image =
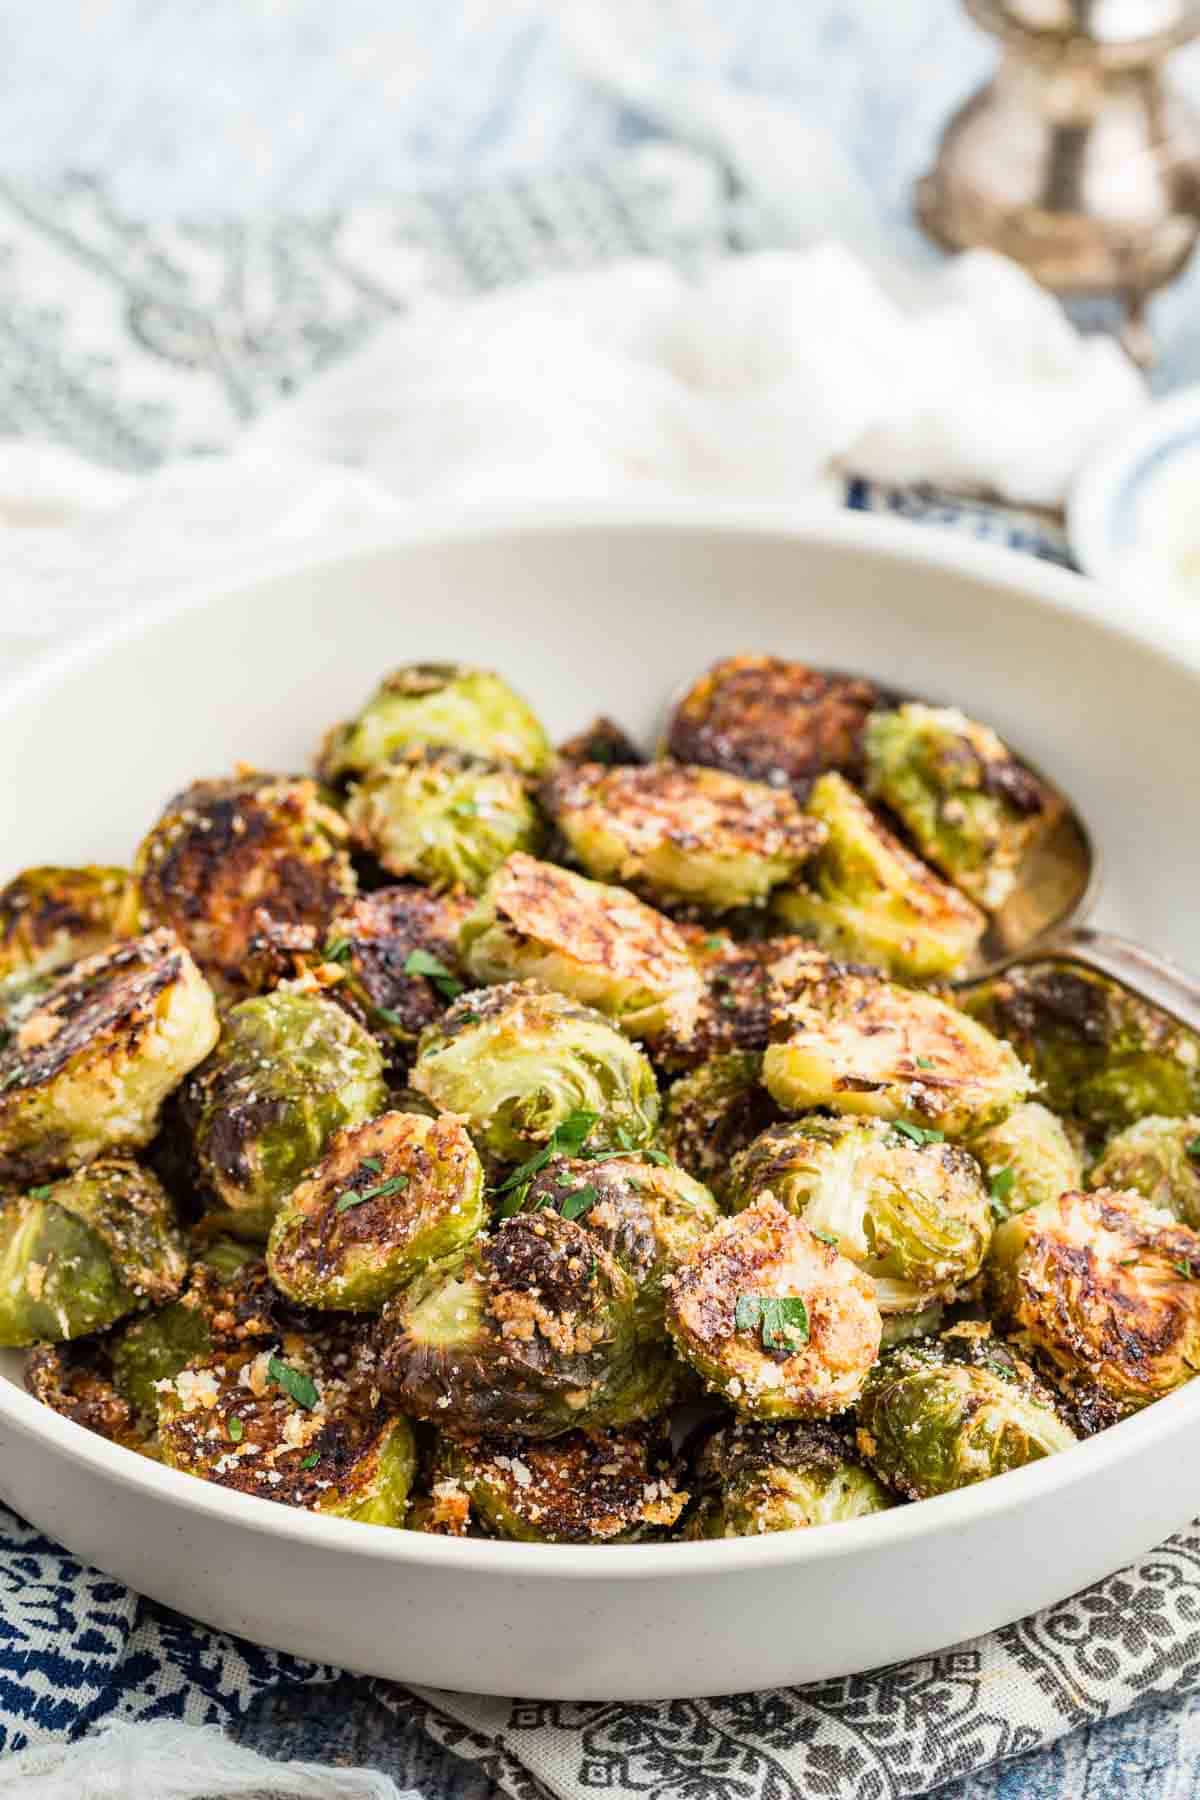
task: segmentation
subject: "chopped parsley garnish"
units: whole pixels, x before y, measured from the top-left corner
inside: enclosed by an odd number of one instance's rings
[[[520,1211],[532,1179],[558,1155],[576,1155],[600,1117],[597,1113],[584,1109],[578,1109],[567,1116],[554,1130],[546,1145],[517,1167],[494,1192],[504,1197],[500,1209],[500,1217],[511,1217]]]
[[[345,963],[349,958],[353,947],[350,938],[341,937],[328,946],[324,952],[324,960],[328,962]]]
[[[895,1121],[892,1128],[918,1146],[927,1144],[944,1142],[946,1136],[942,1131],[913,1125],[905,1121]]]
[[[1120,1261],[1118,1266],[1123,1267],[1135,1266],[1139,1261],[1138,1256],[1133,1256]]]
[[[388,1197],[402,1192],[409,1184],[409,1177],[405,1174],[398,1174],[385,1181],[358,1192],[347,1193],[340,1197],[335,1206],[335,1212],[339,1214],[375,1198]]]
[[[1001,1219],[1007,1218],[1010,1213],[1008,1201],[1015,1182],[1015,1172],[1011,1166],[1004,1166],[993,1173],[990,1178],[989,1188],[993,1211]]]
[[[310,1470],[316,1466],[320,1459],[320,1453],[317,1451],[313,1451],[302,1460],[299,1466],[302,1470]]]
[[[23,1065],[18,1065],[0,1077],[0,1092],[5,1090],[21,1080],[24,1073]]]
[[[559,1210],[563,1218],[569,1220],[576,1219],[589,1210],[598,1198],[597,1188],[588,1184],[566,1195],[563,1199]]]
[[[815,1228],[810,1228],[812,1236],[831,1247],[838,1248],[840,1241],[838,1235]]]
[[[411,951],[404,964],[404,973],[410,976],[423,976],[429,979],[445,998],[452,1001],[464,991],[464,984],[458,980],[440,959],[424,949],[417,948]]]
[[[292,1367],[275,1354],[269,1357],[267,1375],[270,1380],[283,1389],[296,1404],[308,1410],[314,1409],[318,1403],[318,1391],[311,1377],[302,1371]]]
[[[241,1418],[233,1414],[228,1421],[227,1427],[230,1440],[235,1443],[241,1442],[244,1435],[244,1427]]]
[[[360,1166],[372,1173],[377,1174],[382,1172],[382,1161],[377,1157],[373,1156],[369,1156],[362,1159]]]
[[[708,936],[704,941],[704,948],[710,951],[718,951],[724,948],[725,940],[719,935]]]
[[[454,801],[447,809],[448,816],[459,818],[472,818],[478,815],[478,807],[475,801],[465,798]]]
[[[43,1200],[49,1197],[52,1192],[52,1185],[42,1185],[28,1190],[28,1197],[37,1200]]]
[[[735,1328],[740,1331],[759,1331],[764,1349],[792,1351],[808,1342],[810,1333],[808,1310],[801,1298],[780,1298],[743,1294],[738,1297],[735,1309]]]
[[[917,1056],[915,1060],[918,1068],[925,1070],[933,1069],[935,1066],[934,1062],[931,1058],[924,1056]]]
[[[1196,1279],[1197,1272],[1193,1264],[1186,1260],[1176,1260],[1172,1265],[1176,1272],[1187,1279]]]
[[[401,1014],[392,1009],[376,1006],[374,1010],[376,1017],[386,1025],[399,1029],[407,1029],[406,1022]]]
[[[1186,1147],[1186,1151],[1189,1156],[1200,1157],[1200,1136],[1189,1142]]]

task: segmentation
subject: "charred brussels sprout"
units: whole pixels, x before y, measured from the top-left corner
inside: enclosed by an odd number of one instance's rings
[[[1031,843],[1051,821],[1058,804],[1049,789],[1016,760],[992,730],[965,717],[960,711],[910,704],[871,716],[864,733],[868,791],[896,813],[921,853],[981,905],[993,911],[1004,905],[1015,883],[1017,869]]]
[[[442,1019],[423,1033],[412,1073],[412,1085],[442,1110],[460,1114],[485,1156],[501,1164],[517,1163],[548,1142],[566,1121],[581,1112],[596,1117],[595,1142],[637,1149],[651,1141],[658,1118],[659,1098],[653,1070],[643,1053],[597,1012],[532,983],[511,983],[461,996]]]
[[[801,1112],[824,1106],[840,1112],[907,1122],[916,1128],[961,1136],[1000,1120],[1028,1095],[1033,1083],[1012,1049],[954,1006],[930,994],[908,990],[864,972],[818,959],[809,964],[812,979],[779,1011],[764,1058],[763,1079],[774,1099],[787,1110]]]
[[[721,1216],[709,1190],[657,1152],[656,1159],[627,1155],[555,1159],[537,1173],[522,1197],[522,1209],[528,1213],[551,1209],[578,1221],[637,1282],[638,1332],[646,1342],[663,1339],[664,1280]]]
[[[335,1131],[371,1118],[388,1105],[380,1049],[366,1031],[331,1001],[294,990],[282,989],[231,1008],[217,1049],[189,1081],[181,1106],[191,1132],[195,1170],[200,1184],[228,1214],[227,1226],[240,1235],[265,1238],[278,1205],[325,1150]]]
[[[159,930],[80,961],[55,982],[24,1017],[0,1055],[0,1180],[21,1181],[80,1165],[108,1151],[142,1148],[155,1136],[163,1101],[211,1050],[219,1032],[213,996],[187,952],[171,932]]]
[[[661,1136],[662,1145],[675,1162],[708,1187],[720,1201],[727,1200],[730,1166],[735,1156],[779,1117],[779,1110],[761,1085],[762,1056],[749,1052],[718,1055],[675,1082],[667,1092]]]
[[[1079,1118],[1093,1133],[1116,1131],[1148,1115],[1179,1117],[1200,1112],[1200,1039],[1153,1007],[1103,977],[1080,968],[1052,962],[1017,966],[1003,975],[973,986],[961,1001],[966,1012],[1008,1041],[1033,1072],[1046,1105],[1057,1114]]]
[[[106,1328],[139,1307],[168,1301],[180,1290],[186,1273],[186,1257],[167,1197],[154,1176],[134,1163],[113,1158],[92,1163],[86,1170],[12,1198],[0,1205],[0,1345],[23,1346],[38,1341],[61,1342]]]
[[[355,877],[344,847],[346,823],[322,798],[314,780],[257,773],[196,783],[174,799],[136,852],[135,869],[142,904],[150,920],[174,929],[218,990],[235,995],[247,994],[256,963],[248,952],[264,926],[324,928],[332,914],[355,892]]]
[[[893,1489],[915,1501],[977,1483],[1070,1447],[1077,1439],[1058,1412],[1053,1397],[1009,1349],[991,1337],[986,1326],[954,1326],[938,1340],[904,1345],[888,1353],[871,1373],[858,1405],[857,1447],[871,1468]]]
[[[685,1038],[671,1033],[655,1040],[654,1055],[669,1070],[692,1068],[724,1052],[764,1050],[769,1040],[772,1014],[792,994],[786,976],[808,947],[803,937],[791,936],[739,941],[721,931],[707,931],[692,925],[680,926],[703,984],[695,1022]]]
[[[60,1415],[117,1445],[151,1455],[150,1433],[126,1399],[115,1389],[105,1339],[89,1338],[58,1344],[39,1343],[30,1350],[24,1371],[26,1390],[36,1399]]]
[[[158,1390],[158,1427],[162,1458],[172,1467],[239,1491],[320,1513],[386,1526],[402,1526],[417,1462],[412,1431],[406,1419],[375,1404],[357,1376],[352,1351],[332,1332],[325,1338],[292,1333],[276,1348],[240,1347],[185,1368]]]
[[[1028,1102],[1016,1108],[1006,1119],[973,1137],[969,1148],[985,1170],[995,1216],[1002,1219],[1082,1185],[1082,1163],[1079,1151],[1061,1120],[1038,1102]]]
[[[826,769],[855,769],[861,760],[861,733],[867,716],[880,697],[872,683],[850,677],[825,674],[797,662],[761,655],[740,655],[720,660],[693,684],[676,707],[665,738],[665,752],[681,762],[713,766],[804,795],[813,777]]]
[[[564,766],[543,788],[546,803],[574,859],[594,878],[630,884],[658,903],[698,906],[713,911],[764,904],[772,889],[793,879],[826,837],[823,825],[803,812],[790,792],[708,768],[661,762],[643,767],[607,767],[598,763]]]
[[[461,1441],[442,1439],[434,1462],[435,1491],[453,1483],[465,1494],[472,1509],[489,1534],[518,1541],[550,1543],[626,1542],[661,1535],[676,1523],[687,1501],[670,1458],[652,1430],[633,1428],[617,1431],[573,1431],[549,1441],[509,1438]]]
[[[534,1438],[555,1437],[573,1428],[623,1425],[655,1415],[673,1394],[674,1374],[665,1352],[659,1358],[638,1342],[636,1283],[580,1224],[547,1212],[504,1219],[493,1234],[457,1263],[432,1268],[386,1305],[376,1335],[375,1378],[382,1392],[409,1413],[462,1436],[516,1433]]]
[[[852,1405],[879,1350],[882,1325],[870,1279],[767,1195],[734,1218],[722,1219],[669,1278],[666,1320],[679,1352],[712,1388],[741,1414],[767,1419],[826,1417]]]
[[[362,896],[332,920],[321,951],[323,976],[336,970],[338,978],[328,989],[329,995],[353,1013],[403,1062],[426,1026],[438,1018],[464,987],[457,955],[457,935],[462,922],[474,907],[467,895],[437,894],[421,886],[393,886]]]
[[[898,841],[842,776],[830,771],[815,783],[808,804],[810,814],[826,827],[827,837],[799,883],[782,889],[773,897],[774,914],[792,931],[804,933],[830,953],[865,960],[896,976],[915,979],[954,976],[962,972],[987,927],[984,914]]]
[[[491,879],[474,913],[463,922],[458,945],[465,968],[482,984],[533,978],[602,1012],[628,1034],[649,1040],[667,1033],[686,1040],[694,1026],[701,995],[701,981],[677,927],[622,888],[607,886],[522,854],[514,854]]]
[[[544,730],[529,706],[496,674],[458,664],[430,663],[403,666],[387,676],[356,718],[334,727],[324,741],[319,768],[326,781],[366,773],[386,763],[395,753],[431,746],[450,749],[494,763],[505,763],[529,775],[540,775],[549,767],[553,753]]]
[[[355,841],[393,875],[416,878],[438,888],[460,887],[477,894],[513,851],[537,852],[543,834],[540,819],[529,794],[526,779],[514,768],[493,766],[452,750],[426,748],[406,752],[371,770],[352,791],[345,812]]]
[[[1195,1230],[1200,1228],[1200,1116],[1177,1119],[1151,1116],[1137,1122],[1112,1138],[1089,1173],[1089,1188],[1134,1191],[1154,1206]],[[1079,1178],[1058,1190],[1080,1187]]]
[[[594,719],[588,727],[560,745],[557,754],[561,761],[572,763],[590,763],[610,766],[641,765],[647,760],[621,727],[609,718],[602,715]]]
[[[814,1116],[768,1129],[738,1157],[730,1176],[730,1202],[737,1211],[769,1193],[819,1237],[866,1270],[875,1282],[877,1303],[884,1314],[920,1311],[931,1298],[949,1299],[979,1273],[992,1231],[991,1209],[977,1161],[964,1151],[941,1142],[915,1142],[898,1128],[878,1121]]]
[[[368,1122],[342,1130],[331,1139],[322,1158],[284,1201],[272,1227],[266,1254],[274,1284],[295,1301],[319,1308],[372,1312],[430,1263],[466,1248],[485,1220],[483,1169],[466,1129],[453,1117],[430,1119],[412,1113],[390,1112]]]
[[[136,907],[131,904],[130,875],[120,868],[42,866],[26,870],[0,888],[0,990],[50,975],[106,948],[114,939],[136,928]]]
[[[1134,1194],[1103,1190],[1092,1193],[1071,1192],[1023,1212],[997,1228],[989,1258],[989,1286],[997,1319],[1017,1332],[1056,1370],[1059,1382],[1067,1392],[1095,1389],[1110,1404],[1114,1418],[1136,1410],[1191,1379],[1200,1367],[1200,1236]]]
[[[863,1467],[843,1437],[833,1427],[821,1422],[764,1424],[737,1419],[716,1431],[705,1443],[695,1464],[700,1498],[682,1533],[689,1539],[728,1538],[807,1528],[858,1519],[889,1508],[896,1502],[875,1477]]]

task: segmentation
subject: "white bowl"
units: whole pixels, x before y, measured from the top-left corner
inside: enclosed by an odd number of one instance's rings
[[[602,708],[648,736],[669,690],[722,652],[758,647],[881,676],[980,713],[1061,780],[1084,808],[1106,851],[1107,885],[1099,916],[1186,962],[1200,965],[1200,835],[1189,796],[1200,704],[1200,656],[1154,646],[1102,614],[1114,605],[1073,575],[926,529],[849,515],[798,527],[770,509],[706,516],[683,507],[630,520],[591,514],[429,528],[407,539],[140,620],[59,657],[11,686],[0,709],[0,834],[7,864],[125,858],[164,798],[193,776],[225,772],[236,758],[282,767],[304,764],[324,727],[356,704],[387,665],[425,656],[493,662],[523,688],[560,735]],[[8,1356],[0,1373],[0,1492],[19,1512],[86,1560],[178,1610],[284,1650],[390,1677],[463,1690],[575,1699],[690,1697],[830,1677],[930,1651],[1013,1620],[1115,1570],[1186,1522],[1200,1490],[1200,1384],[1062,1455],[969,1490],[846,1525],[732,1542],[579,1548],[450,1541],[306,1515],[193,1480],[116,1448],[41,1407],[21,1391],[19,1358]]]

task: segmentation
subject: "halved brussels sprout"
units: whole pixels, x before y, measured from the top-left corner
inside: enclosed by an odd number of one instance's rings
[[[513,851],[537,852],[544,830],[523,775],[512,767],[498,767],[453,750],[428,747],[402,753],[373,768],[351,792],[345,813],[355,841],[393,875],[416,878],[438,889],[460,886],[476,894]]]
[[[962,972],[986,929],[985,915],[897,840],[843,776],[831,771],[818,779],[808,800],[808,811],[826,827],[827,837],[797,885],[781,888],[773,897],[773,911],[789,930],[803,933],[830,953],[866,961],[902,978],[952,977]]]
[[[188,953],[171,932],[159,930],[79,961],[57,980],[26,1015],[0,1053],[0,1180],[21,1181],[83,1164],[108,1151],[142,1148],[154,1137],[163,1101],[210,1052],[219,1034],[213,995]]]
[[[694,1026],[703,987],[682,936],[672,922],[621,888],[594,882],[563,868],[517,853],[491,878],[474,912],[464,921],[459,934],[460,955],[467,970],[483,985],[530,978],[599,1010],[630,1035],[650,1040],[667,1032],[685,1041]]]
[[[207,977],[222,993],[246,994],[255,963],[248,953],[254,938],[266,926],[312,926],[321,931],[333,913],[355,892],[355,876],[344,846],[348,828],[338,812],[325,802],[312,778],[251,773],[234,777],[196,782],[173,800],[137,850],[134,867],[141,903],[150,921],[174,929]]]
[[[714,911],[764,904],[772,889],[792,880],[825,839],[825,827],[804,812],[790,792],[710,768],[661,762],[641,767],[607,767],[599,763],[564,766],[544,784],[543,798],[573,857],[591,875],[601,880],[627,883],[661,904],[693,905]]]
[[[430,1263],[462,1251],[478,1233],[485,1219],[483,1168],[465,1127],[456,1119],[393,1111],[334,1134],[322,1157],[284,1201],[272,1225],[266,1261],[275,1285],[297,1302],[324,1309],[373,1311]]]
[[[1010,1042],[1033,1073],[1046,1105],[1057,1114],[1081,1119],[1094,1133],[1116,1131],[1148,1115],[1178,1117],[1200,1112],[1200,1037],[1102,976],[1074,966],[1051,962],[1019,965],[988,981],[972,985],[959,1002],[970,1015]]]
[[[444,1483],[457,1483],[486,1530],[497,1537],[528,1542],[557,1543],[624,1542],[661,1535],[675,1524],[688,1500],[670,1456],[655,1431],[635,1427],[617,1431],[573,1431],[549,1441],[508,1438],[458,1441],[442,1438],[434,1459],[435,1490]]]
[[[658,1413],[675,1391],[671,1360],[638,1342],[636,1282],[580,1224],[548,1212],[509,1217],[464,1257],[428,1271],[386,1305],[377,1329],[374,1377],[383,1394],[412,1415],[464,1436],[518,1433],[533,1438],[555,1437],[573,1428],[625,1425]]]
[[[694,683],[677,705],[666,734],[664,751],[680,762],[708,765],[790,789],[803,797],[813,777],[828,769],[854,769],[860,764],[862,725],[881,696],[873,684],[856,678],[822,673],[797,662],[761,655],[739,655],[720,660]]]
[[[1178,1119],[1153,1116],[1140,1120],[1112,1138],[1089,1172],[1088,1188],[1135,1191],[1152,1205],[1195,1230],[1200,1228],[1200,1116]],[[1080,1178],[1064,1186],[1078,1189]]]
[[[529,706],[497,674],[457,664],[431,663],[402,666],[386,677],[356,718],[331,728],[321,749],[320,774],[329,781],[369,771],[387,762],[394,753],[430,746],[452,749],[496,763],[508,764],[527,774],[538,775],[548,769],[554,755],[542,726]]]
[[[871,716],[864,733],[868,793],[890,807],[910,834],[919,852],[984,907],[994,911],[1004,905],[1014,886],[1018,867],[1033,841],[1051,821],[1059,804],[1051,791],[1013,756],[994,731],[953,709],[911,703]]]
[[[730,1167],[735,1156],[779,1117],[779,1110],[761,1084],[762,1056],[751,1052],[737,1052],[716,1056],[675,1082],[667,1092],[661,1135],[662,1146],[674,1161],[709,1188],[720,1202],[727,1199]]]
[[[596,1117],[595,1144],[634,1149],[651,1142],[658,1117],[659,1099],[653,1070],[641,1050],[615,1029],[604,1016],[557,993],[523,981],[462,995],[439,1022],[422,1033],[411,1084],[442,1110],[460,1114],[484,1155],[499,1163],[516,1163],[547,1142],[567,1120],[582,1112]]]
[[[765,937],[743,941],[721,932],[683,923],[680,928],[703,984],[696,1020],[684,1038],[670,1032],[654,1040],[654,1057],[669,1070],[689,1069],[725,1052],[764,1051],[768,1043],[773,1012],[793,993],[786,979],[797,958],[810,948],[805,939],[797,936]]]
[[[918,1312],[933,1298],[950,1299],[979,1273],[992,1232],[992,1214],[978,1163],[966,1152],[942,1142],[912,1141],[900,1127],[869,1119],[858,1120],[815,1115],[769,1128],[738,1156],[729,1176],[729,1201],[736,1212],[769,1193],[812,1232],[863,1268],[875,1282],[877,1303],[883,1314]]]
[[[162,1303],[178,1293],[187,1271],[186,1255],[167,1196],[153,1175],[133,1162],[113,1158],[94,1162],[85,1170],[7,1200],[0,1206],[0,1346],[25,1346],[37,1341],[61,1342],[104,1329],[141,1306]]]
[[[683,1531],[687,1539],[731,1538],[814,1527],[856,1519],[890,1508],[896,1500],[859,1461],[845,1439],[834,1427],[822,1422],[764,1424],[737,1419],[721,1427],[704,1443],[696,1462],[700,1498]]]
[[[936,1335],[941,1332],[946,1319],[946,1306],[939,1300],[915,1312],[891,1313],[884,1317],[881,1341],[881,1353],[898,1345]]]
[[[1102,1190],[1091,1193],[1073,1192],[1031,1208],[997,1227],[988,1261],[989,1287],[998,1321],[1017,1332],[1053,1366],[1065,1391],[1094,1387],[1111,1402],[1115,1417],[1133,1411],[1190,1380],[1200,1368],[1200,1236],[1133,1193]]]
[[[158,1389],[158,1429],[162,1458],[169,1466],[242,1492],[320,1513],[386,1526],[402,1526],[416,1467],[415,1442],[407,1420],[378,1406],[355,1374],[352,1354],[334,1332],[323,1338],[292,1333],[276,1348],[240,1347],[185,1368]]]
[[[475,904],[467,894],[438,894],[423,886],[397,884],[360,897],[332,919],[322,946],[314,952],[322,979],[338,974],[327,990],[331,998],[346,1006],[403,1064],[423,1029],[439,1017],[465,986],[457,954],[457,932]]]
[[[595,763],[609,766],[642,764],[647,760],[621,727],[602,714],[594,719],[588,727],[560,745],[557,754],[561,761],[573,763]]]
[[[182,1097],[182,1112],[192,1135],[193,1159],[198,1182],[227,1213],[226,1229],[265,1239],[276,1210],[342,1126],[358,1124],[385,1110],[388,1102],[380,1048],[362,1026],[329,999],[282,987],[270,994],[242,1002],[229,1011],[221,1038],[213,1054],[190,1079]]]
[[[523,1212],[554,1210],[581,1223],[637,1284],[636,1310],[638,1334],[649,1343],[664,1338],[664,1281],[678,1264],[717,1222],[720,1212],[709,1190],[657,1152],[653,1157],[622,1154],[589,1158],[556,1158],[534,1177],[520,1199]]]
[[[870,1375],[858,1405],[857,1447],[869,1466],[892,1488],[917,1501],[968,1486],[1070,1447],[1077,1439],[1062,1417],[1051,1394],[1009,1348],[991,1336],[987,1326],[965,1324],[953,1327],[936,1340],[902,1345],[885,1356]]]
[[[957,1008],[931,994],[905,989],[865,972],[828,962],[812,951],[806,964],[812,979],[779,1009],[763,1064],[763,1080],[776,1102],[793,1113],[826,1106],[838,1112],[905,1121],[917,1128],[959,1137],[1002,1119],[1029,1094],[1034,1082],[1011,1048]]]
[[[77,867],[41,866],[27,869],[0,888],[0,982],[4,987],[50,975],[106,948],[116,938],[137,927],[130,901],[131,877],[124,869],[97,866]]]
[[[1007,1118],[971,1138],[970,1147],[986,1173],[995,1217],[1002,1219],[1076,1188],[1082,1184],[1082,1161],[1078,1147],[1059,1118],[1038,1102],[1027,1102],[1017,1107]]]
[[[76,1424],[120,1446],[153,1457],[152,1438],[125,1399],[114,1388],[105,1339],[91,1337],[56,1344],[38,1343],[31,1348],[25,1362],[24,1378],[27,1391],[42,1404]]]
[[[680,1353],[737,1412],[760,1418],[820,1418],[840,1412],[853,1403],[879,1350],[882,1324],[870,1279],[856,1265],[819,1239],[768,1195],[735,1217],[721,1220],[672,1274],[667,1287],[666,1323]]]

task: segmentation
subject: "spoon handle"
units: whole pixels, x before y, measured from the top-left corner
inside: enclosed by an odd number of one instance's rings
[[[1038,946],[1038,961],[1044,956],[1073,962],[1110,978],[1162,1010],[1193,1031],[1200,1032],[1200,981],[1175,965],[1132,942],[1111,933],[1076,925],[1054,935],[1049,941]]]

